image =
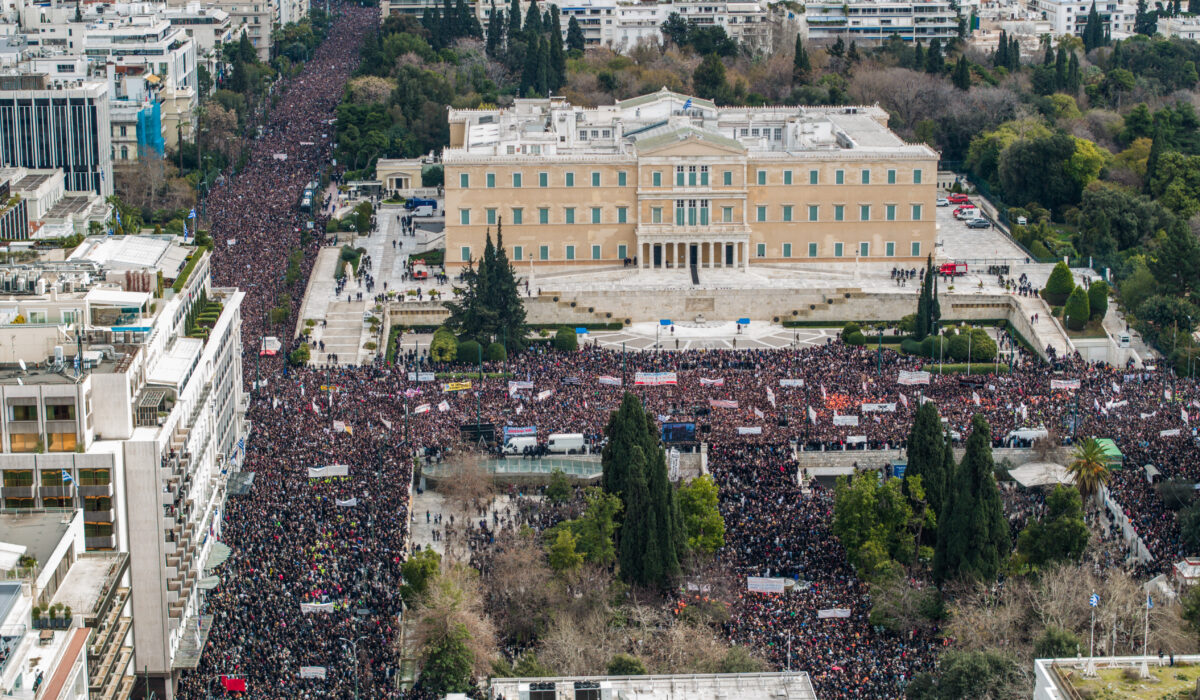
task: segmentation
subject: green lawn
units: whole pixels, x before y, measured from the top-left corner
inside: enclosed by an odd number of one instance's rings
[[[1064,321],[1063,326],[1070,338],[1079,338],[1083,339],[1094,338],[1104,338],[1106,334],[1100,321],[1092,321],[1087,324],[1083,330],[1075,331],[1067,328]]]
[[[1098,669],[1098,679],[1085,679],[1079,672],[1073,672],[1070,682],[1085,698],[1089,697],[1093,700],[1171,700],[1177,698],[1191,697],[1186,693],[1195,689],[1197,679],[1200,679],[1200,666],[1165,666],[1161,667],[1151,664],[1149,670],[1153,680],[1129,680],[1125,677],[1124,668]]]

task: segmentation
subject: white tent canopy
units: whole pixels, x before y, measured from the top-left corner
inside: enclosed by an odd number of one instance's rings
[[[1012,478],[1024,487],[1029,487],[1062,484],[1070,484],[1074,483],[1068,471],[1064,466],[1050,462],[1034,462],[1025,464],[1008,472]]]

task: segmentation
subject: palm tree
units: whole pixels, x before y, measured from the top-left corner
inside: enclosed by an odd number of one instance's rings
[[[1095,497],[1099,491],[1100,487],[1106,484],[1109,476],[1108,461],[1103,449],[1098,441],[1094,438],[1089,438],[1077,447],[1073,455],[1073,460],[1067,468],[1077,488],[1085,499]]]

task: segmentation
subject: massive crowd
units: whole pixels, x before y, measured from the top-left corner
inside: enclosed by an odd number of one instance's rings
[[[809,670],[823,698],[896,697],[911,674],[930,668],[936,643],[931,637],[878,634],[866,622],[866,595],[829,530],[831,500],[828,491],[799,489],[792,443],[807,451],[902,447],[914,412],[921,401],[936,400],[949,430],[966,434],[972,413],[986,414],[999,444],[1015,429],[1047,426],[1072,436],[1112,437],[1125,453],[1125,469],[1117,473],[1111,488],[1160,568],[1184,552],[1174,520],[1139,468],[1152,463],[1165,475],[1200,480],[1200,458],[1189,423],[1197,394],[1191,381],[1175,381],[1164,371],[1116,369],[1067,358],[1052,365],[1031,361],[977,383],[934,375],[927,384],[900,383],[901,373],[921,369],[916,359],[836,342],[802,349],[619,354],[586,344],[576,353],[558,353],[541,346],[484,368],[533,385],[512,387],[506,378],[471,379],[471,387],[448,392],[440,383],[409,381],[406,366],[287,369],[283,357],[257,357],[261,336],[290,334],[269,324],[269,310],[288,292],[295,312],[306,277],[289,289],[282,273],[290,251],[303,246],[308,271],[324,234],[319,217],[309,246],[300,241],[306,220],[296,208],[296,195],[329,159],[333,110],[357,58],[358,39],[377,23],[377,10],[344,5],[337,10],[332,32],[270,110],[248,166],[213,189],[204,212],[214,239],[213,275],[216,285],[242,287],[246,385],[256,382],[248,418],[253,427],[241,469],[257,474],[249,495],[230,497],[220,535],[234,551],[206,605],[214,623],[199,670],[184,674],[178,690],[184,700],[203,699],[219,674],[246,678],[250,696],[267,700],[302,698],[403,697],[395,687],[400,568],[407,546],[412,452],[435,453],[457,443],[462,425],[535,426],[540,440],[555,432],[579,432],[598,446],[607,417],[626,389],[636,391],[660,422],[694,421],[710,452],[731,534],[721,557],[734,571],[795,577],[808,583],[802,593],[781,600],[746,593],[736,604],[727,631],[737,641],[751,644],[776,666]],[[349,476],[308,479],[307,467],[348,464]],[[637,373],[676,373],[673,383],[635,386]],[[816,620],[816,609],[850,608],[849,619]],[[301,667],[323,667],[325,679],[300,678]],[[1051,380],[1079,380],[1079,389],[1052,388]],[[1030,502],[1015,517],[1024,519],[1039,507]],[[486,519],[475,536],[490,532]],[[537,519],[525,509],[519,519]]]

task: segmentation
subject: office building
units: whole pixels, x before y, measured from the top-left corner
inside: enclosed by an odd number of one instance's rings
[[[218,7],[202,5],[196,2],[189,2],[185,7],[166,6],[161,15],[175,27],[182,28],[194,42],[197,62],[205,67],[215,79],[221,56],[222,46],[236,40],[232,21],[228,13]]]
[[[241,385],[241,291],[211,287],[207,251],[184,246],[169,237],[99,237],[89,239],[64,262],[38,262],[0,268],[0,402],[0,475],[3,485],[3,512],[22,515],[48,509],[81,508],[87,550],[109,550],[129,553],[129,585],[135,643],[134,666],[160,698],[171,699],[177,672],[197,666],[211,620],[203,615],[202,599],[212,579],[206,574],[229,554],[219,537],[228,470],[244,442],[243,416],[248,402]]]
[[[1194,40],[1200,40],[1200,16],[1194,15],[1179,15],[1171,17],[1160,16],[1157,21],[1157,32],[1167,37]]]
[[[278,0],[214,0],[213,5],[228,13],[231,23],[231,29],[235,32],[244,29],[260,60],[266,62],[270,60],[272,44],[272,32],[279,19]]]
[[[1081,36],[1086,26],[1088,16],[1092,7],[1092,0],[1027,0],[1026,7],[1031,12],[1050,23],[1052,35],[1056,37],[1066,35]],[[1136,3],[1109,1],[1095,2],[1096,8],[1108,32],[1115,38],[1124,38],[1133,34],[1133,28],[1136,17]]]
[[[681,698],[692,700],[764,700],[770,698],[793,700],[818,700],[808,674],[804,672],[781,672],[777,673],[699,674],[530,678],[493,678],[489,683],[488,700],[597,700],[613,698],[637,698],[641,700],[675,700]]]
[[[834,41],[841,37],[845,43],[856,42],[859,46],[878,44],[895,35],[906,41],[920,41],[926,44],[936,38],[943,43],[958,36],[959,16],[951,0],[852,0],[848,2],[827,0],[804,3],[804,12],[800,15],[806,28],[802,30],[811,41]]]
[[[64,172],[68,189],[75,191],[92,191],[105,197],[112,194],[112,158],[110,140],[109,92],[107,83],[96,81],[56,81],[44,74],[0,75],[0,166],[38,169],[61,168]]]
[[[62,238],[77,234],[86,235],[93,223],[103,225],[109,215],[110,207],[103,197],[92,192],[72,192],[67,190],[64,174],[61,169],[36,170],[24,168],[0,168],[0,182],[8,181],[11,197],[18,198],[24,209],[27,225],[25,235],[0,235],[0,238],[11,240]]]
[[[908,144],[887,129],[887,113],[878,107],[717,107],[711,102],[665,90],[594,109],[575,106],[562,99],[519,99],[508,109],[450,110],[450,145],[444,151],[447,266],[460,267],[482,254],[486,232],[503,220],[504,244],[513,263],[568,265],[612,265],[636,257],[641,267],[746,267],[752,262],[852,262],[856,259],[910,264],[934,251],[937,153],[923,144]]]

